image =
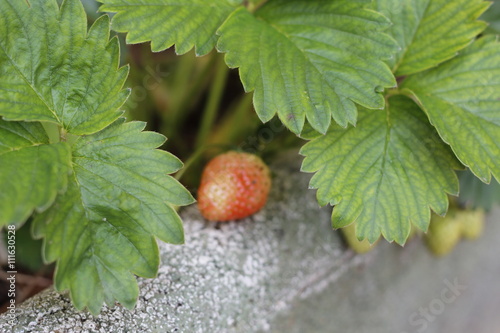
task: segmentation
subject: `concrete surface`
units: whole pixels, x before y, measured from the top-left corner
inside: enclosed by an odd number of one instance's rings
[[[194,206],[183,211],[186,233],[186,246],[160,245],[162,263],[157,279],[139,279],[140,297],[135,310],[129,311],[119,306],[107,308],[97,317],[75,311],[66,297],[48,289],[18,307],[18,325],[10,328],[4,316],[0,316],[0,332],[180,332],[197,333],[241,332],[410,333],[416,332],[441,333],[500,333],[500,261],[500,209],[489,217],[485,235],[477,242],[462,242],[453,254],[443,259],[432,258],[418,238],[403,248],[383,242],[371,253],[360,256],[346,250],[338,234],[330,228],[330,209],[317,207],[314,191],[307,190],[310,175],[298,173],[300,160],[294,151],[273,164],[274,182],[271,199],[265,209],[249,219],[235,223],[215,224],[203,222]]]

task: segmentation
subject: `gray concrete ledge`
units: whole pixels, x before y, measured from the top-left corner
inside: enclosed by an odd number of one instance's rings
[[[157,279],[139,279],[140,297],[135,310],[129,311],[118,305],[112,308],[105,307],[98,317],[75,311],[66,297],[48,289],[19,306],[18,325],[13,328],[8,326],[5,316],[0,316],[0,332],[190,332],[304,332],[381,333],[444,332],[463,333],[500,332],[500,288],[498,284],[500,243],[500,211],[489,217],[484,237],[475,242],[462,242],[453,254],[443,259],[432,258],[417,238],[403,248],[383,242],[371,253],[361,256],[346,250],[338,234],[330,228],[330,209],[317,206],[314,191],[307,190],[310,176],[299,173],[300,158],[294,152],[284,156],[272,166],[275,175],[271,199],[265,209],[248,219],[235,223],[218,224],[206,223],[199,215],[195,206],[182,211],[186,232],[185,246],[160,245],[162,263]],[[458,292],[449,286],[459,283]],[[430,311],[427,316],[420,313],[420,309]]]

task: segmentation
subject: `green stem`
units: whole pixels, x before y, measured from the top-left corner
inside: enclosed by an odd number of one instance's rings
[[[183,96],[190,81],[190,75],[194,66],[194,63],[196,60],[195,56],[189,53],[179,57],[178,66],[175,72],[173,80],[173,86],[177,94],[175,94],[176,98],[176,104],[180,104],[177,101],[181,100]],[[179,96],[179,98],[176,97]]]
[[[207,82],[210,75],[211,74],[216,57],[212,55],[208,55],[210,58],[204,66],[200,73],[196,77],[194,82],[182,92],[182,98],[178,102],[171,106],[174,113],[173,117],[170,119],[164,119],[161,133],[169,133],[169,139],[175,139],[178,131],[182,126],[189,113],[188,109],[199,97]]]
[[[59,134],[60,140],[61,142],[65,142],[67,141],[67,137],[68,133],[64,128],[60,127],[59,130]]]
[[[180,180],[184,174],[203,154],[207,150],[211,148],[229,149],[233,148],[233,147],[229,145],[217,144],[213,144],[209,145],[203,146],[197,149],[186,161],[183,168],[177,172],[174,178],[177,180]]]
[[[256,2],[254,1],[249,1],[247,8],[249,12],[253,13],[257,10],[267,2],[267,0],[264,0]]]
[[[388,90],[385,94],[385,97],[386,103],[390,97],[397,95],[402,95],[407,97],[411,99],[417,104],[421,107],[422,107],[421,103],[412,91],[406,88],[401,88],[403,89],[397,88],[396,88]]]
[[[250,108],[251,108],[253,99],[253,93],[244,93],[244,94],[240,99],[237,105],[234,109],[235,118],[238,122],[243,120],[247,113]]]
[[[185,54],[185,55],[178,57],[177,66],[171,81],[172,85],[171,93],[167,96],[169,101],[167,110],[161,114],[163,120],[163,124],[167,132],[165,133],[170,133],[171,130],[176,128],[178,115],[182,111],[179,107],[184,99],[189,86],[192,72],[196,58],[191,54]]]
[[[65,142],[71,145],[77,141],[80,137],[80,136],[70,133],[65,129],[61,127],[59,129],[59,136],[60,142]]]
[[[215,121],[217,114],[227,81],[229,70],[224,60],[224,56],[219,56],[219,58],[216,67],[215,79],[209,93],[208,100],[204,110],[201,126],[197,138],[195,147],[198,148],[205,144]]]
[[[202,70],[200,74],[196,75],[196,81],[187,89],[183,99],[178,103],[176,113],[178,119],[182,121],[186,118],[187,114],[187,108],[192,105],[199,95],[201,95],[201,91],[208,79],[215,62],[217,56],[211,56],[210,60],[206,64]]]
[[[252,93],[246,93],[240,97],[237,101],[232,102],[228,108],[229,111],[225,113],[215,129],[210,135],[208,139],[208,143],[214,143],[235,142],[249,135],[249,131],[254,131],[254,119],[257,119],[258,123],[260,123],[257,117],[253,118],[252,97]]]

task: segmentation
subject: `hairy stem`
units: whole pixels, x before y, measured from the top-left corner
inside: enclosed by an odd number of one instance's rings
[[[220,104],[225,88],[228,76],[229,70],[224,60],[223,56],[219,56],[217,60],[215,78],[209,93],[208,100],[204,109],[202,121],[195,147],[199,148],[205,144],[215,121]]]
[[[259,9],[261,7],[268,1],[266,0],[262,0],[260,1],[247,1],[245,5],[246,5],[247,9],[252,13],[253,13]]]

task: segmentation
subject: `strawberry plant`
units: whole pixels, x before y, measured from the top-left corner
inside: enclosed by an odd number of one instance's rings
[[[84,8],[79,0],[65,0],[60,6],[56,0],[0,0],[0,206],[0,225],[22,225],[30,217],[33,236],[44,239],[43,254],[45,262],[56,262],[55,288],[69,291],[75,306],[98,314],[103,302],[133,307],[138,293],[134,275],[149,277],[155,276],[159,261],[156,239],[172,243],[183,243],[182,223],[174,207],[193,203],[192,194],[170,175],[183,167],[179,159],[162,149],[167,147],[191,162],[222,137],[234,139],[257,128],[274,133],[281,131],[275,125],[277,118],[295,138],[270,139],[278,151],[298,138],[306,141],[300,152],[304,157],[301,172],[314,173],[309,186],[316,189],[319,205],[333,205],[332,224],[334,228],[349,227],[350,240],[365,240],[364,249],[382,237],[403,245],[414,230],[428,231],[432,211],[443,217],[448,210],[449,196],[459,194],[458,169],[463,194],[458,200],[460,206],[488,208],[499,201],[500,157],[500,44],[495,36],[499,18],[486,34],[487,23],[479,19],[491,4],[481,0],[184,0],[101,0],[100,12],[113,13],[111,29],[124,34],[127,45],[150,42],[150,51],[159,52],[173,47],[179,56],[194,49],[200,61],[186,55],[164,75],[166,83],[158,81],[160,71],[133,73],[127,81],[129,67],[119,65],[119,38],[110,38],[110,16],[101,15],[88,30]],[[227,115],[217,113],[231,77],[228,68],[237,68],[246,95],[229,103]],[[130,91],[123,88],[126,83],[140,80],[148,86],[147,99],[133,96],[124,107]],[[145,130],[146,123],[123,120],[123,108],[136,118],[148,118],[150,126],[171,138],[165,147],[165,136]],[[140,69],[145,60],[144,48],[130,46],[130,58]],[[447,232],[433,231],[444,239],[431,244],[455,243],[463,233],[455,230],[451,238]],[[197,100],[207,100],[199,119],[188,111],[197,107]],[[152,117],[147,113],[153,103],[164,111]],[[264,127],[248,114],[252,106]],[[200,125],[194,140],[188,129]],[[160,93],[168,86],[169,96]]]
[[[0,218],[1,225],[23,223],[34,210],[38,213],[33,221],[32,230],[35,237],[44,238],[43,255],[47,262],[58,262],[54,279],[57,290],[69,290],[76,308],[86,307],[94,313],[98,313],[103,303],[114,304],[115,300],[130,308],[135,304],[138,290],[134,275],[152,277],[156,275],[159,259],[156,238],[172,243],[183,243],[182,223],[173,206],[193,203],[192,195],[168,174],[177,171],[183,164],[167,152],[155,149],[166,140],[161,134],[143,131],[145,124],[140,122],[124,122],[120,108],[130,92],[122,88],[128,72],[128,67],[118,68],[119,49],[117,39],[109,39],[109,17],[101,16],[88,31],[85,13],[79,0],[66,0],[60,8],[53,0],[20,1],[1,0],[0,5],[2,19],[0,26],[0,115],[0,180],[2,184]]]

